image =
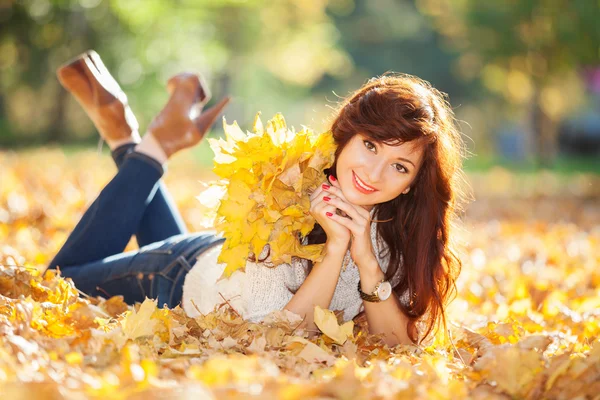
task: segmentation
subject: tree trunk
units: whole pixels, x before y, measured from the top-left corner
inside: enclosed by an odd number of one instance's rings
[[[53,112],[53,116],[49,125],[47,140],[51,142],[57,143],[64,142],[66,138],[65,118],[66,108],[66,103],[68,100],[68,92],[61,87],[59,87]]]
[[[553,165],[557,151],[557,143],[558,126],[557,122],[546,113],[541,106],[540,100],[540,90],[536,87],[533,99],[532,121],[532,125],[534,137],[533,145],[536,162],[539,167],[550,167]]]

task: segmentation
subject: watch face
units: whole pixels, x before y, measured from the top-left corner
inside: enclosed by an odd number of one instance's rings
[[[382,301],[388,299],[391,294],[392,291],[391,284],[387,281],[380,283],[378,290],[377,291],[378,296]]]

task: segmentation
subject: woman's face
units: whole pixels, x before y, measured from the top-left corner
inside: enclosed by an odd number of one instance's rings
[[[347,144],[339,155],[337,160],[336,173],[341,189],[347,200],[353,204],[361,206],[367,210],[371,210],[374,205],[394,199],[402,193],[407,191],[417,174],[421,164],[423,151],[422,146],[413,141],[393,146],[375,142],[357,132]]]

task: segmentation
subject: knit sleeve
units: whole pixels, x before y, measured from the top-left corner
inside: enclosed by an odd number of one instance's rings
[[[257,262],[247,261],[245,269],[236,271],[229,277],[222,276],[226,264],[217,262],[222,246],[218,245],[208,250],[201,255],[187,275],[184,281],[182,306],[188,316],[193,317],[211,312],[215,306],[227,300],[232,307],[246,319],[257,322],[273,311],[282,310],[307,277],[308,265],[307,260],[292,256],[292,262],[273,267],[269,253],[269,245],[265,246],[258,258]]]
[[[254,322],[260,321],[273,311],[279,310],[283,309],[292,298],[294,294],[299,288],[306,277],[307,273],[307,265],[304,260],[293,256],[291,264],[286,263],[270,268],[260,263],[247,262],[246,267],[246,285],[244,288],[243,297],[246,303],[246,318]]]
[[[240,293],[245,281],[245,275],[243,271],[236,271],[228,278],[222,280],[222,275],[226,265],[217,261],[223,245],[216,245],[207,250],[198,257],[196,262],[186,276],[183,285],[182,307],[188,316],[195,317],[201,314],[206,314],[214,310],[215,306],[222,303],[226,299],[233,308],[239,313],[243,315],[245,312],[245,305],[241,297]]]

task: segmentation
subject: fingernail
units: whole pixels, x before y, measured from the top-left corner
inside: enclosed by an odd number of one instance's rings
[[[333,175],[329,175],[331,176],[329,177],[332,182],[335,182],[336,180],[336,179]]]
[[[330,187],[330,186],[326,184],[322,184],[322,188],[325,189],[329,189]]]
[[[331,212],[326,212],[326,215],[330,217],[333,215]]]
[[[329,201],[332,199],[330,197],[326,196],[324,196],[323,199],[325,201]]]

